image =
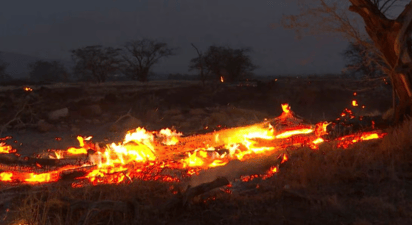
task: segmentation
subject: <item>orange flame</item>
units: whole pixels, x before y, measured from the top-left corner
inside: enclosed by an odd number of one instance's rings
[[[286,104],[281,104],[282,109],[284,113],[290,113],[291,108],[288,103],[284,103]]]
[[[10,146],[5,144],[7,143],[0,142],[0,153],[13,153],[17,151]]]
[[[57,150],[54,157],[60,159],[68,155],[89,154],[87,163],[81,166],[68,166],[47,172],[19,171],[10,171],[0,172],[0,181],[7,182],[22,182],[32,184],[58,181],[64,171],[75,169],[84,169],[86,174],[78,180],[87,181],[92,184],[130,182],[134,179],[151,180],[157,180],[167,182],[178,182],[180,178],[172,176],[161,174],[164,168],[183,170],[184,176],[191,176],[199,173],[199,171],[213,167],[224,166],[231,160],[237,159],[242,161],[259,154],[266,154],[292,146],[308,146],[312,149],[318,149],[318,145],[324,142],[323,135],[328,135],[327,128],[330,122],[322,122],[315,125],[305,125],[294,123],[286,124],[281,126],[289,126],[288,129],[276,130],[268,121],[263,124],[224,130],[208,135],[206,141],[199,139],[187,149],[188,154],[179,153],[180,160],[174,161],[164,155],[176,154],[175,150],[186,144],[187,139],[180,137],[184,134],[168,129],[163,129],[158,132],[150,132],[140,127],[127,132],[122,143],[113,143],[103,146],[91,143],[91,137],[77,137],[80,147],[72,147],[65,151]],[[345,136],[337,140],[338,147],[346,148],[354,143],[383,137],[385,134],[377,132],[367,132],[361,134]],[[264,175],[253,175],[241,177],[245,182],[258,178],[267,179],[279,171],[279,166],[274,166]],[[295,118],[289,104],[282,104],[283,114],[274,120],[283,119]],[[13,152],[10,146],[0,143],[0,153],[9,153]],[[341,116],[353,116],[351,110],[345,109]],[[280,165],[288,160],[288,156],[283,154]],[[73,183],[71,187],[82,187],[81,183]],[[35,170],[45,171],[39,163]],[[94,150],[88,154],[88,149]]]

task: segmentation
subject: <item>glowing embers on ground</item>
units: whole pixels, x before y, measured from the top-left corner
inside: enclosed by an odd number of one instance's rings
[[[12,146],[8,145],[4,142],[2,142],[10,139],[13,137],[8,136],[3,138],[0,137],[0,154],[4,153],[2,154],[15,153],[16,151],[16,149],[13,149]]]
[[[355,143],[359,143],[358,142],[370,140],[382,138],[387,134],[385,133],[374,131],[371,132],[366,132],[355,134],[353,134],[345,136],[338,138],[338,142],[337,147],[342,148],[347,148]]]
[[[16,149],[14,149],[10,146],[5,144],[6,143],[0,142],[0,153],[12,153],[16,152]]]
[[[71,157],[87,157],[87,161],[77,165],[69,165],[47,170],[33,168],[29,171],[5,171],[0,173],[0,180],[6,182],[34,183],[55,182],[62,178],[64,174],[69,173],[73,170],[79,170],[83,174],[76,177],[76,181],[71,186],[78,187],[91,182],[92,185],[131,182],[135,179],[146,180],[158,180],[168,182],[176,182],[185,177],[195,175],[201,170],[225,165],[232,160],[244,161],[257,155],[268,155],[274,152],[292,147],[298,147],[307,146],[315,150],[325,141],[322,137],[328,134],[326,129],[330,122],[322,122],[315,125],[304,124],[301,119],[295,117],[288,104],[282,104],[283,114],[269,122],[248,126],[222,130],[208,134],[185,137],[181,133],[168,129],[163,129],[158,132],[154,131],[148,131],[143,128],[138,128],[128,132],[122,142],[103,145],[96,144],[91,141],[91,137],[78,137],[79,147],[73,147],[65,151],[55,151],[54,159],[61,160]],[[346,148],[350,145],[358,142],[383,137],[383,133],[374,132],[346,136],[336,140],[338,147]],[[267,174],[258,176],[265,179],[278,172],[279,168],[275,166],[269,170]],[[10,153],[11,149],[4,144],[0,144],[0,150],[4,149],[5,153]],[[351,112],[346,110],[343,116],[352,116]],[[284,158],[282,163],[288,159]]]
[[[65,171],[79,168],[79,166],[71,165],[67,165],[56,170],[45,172],[41,172],[35,173],[37,172],[17,171],[9,171],[1,172],[0,175],[0,180],[4,182],[23,183],[33,184],[40,183],[44,183],[55,182],[61,179],[62,172]]]

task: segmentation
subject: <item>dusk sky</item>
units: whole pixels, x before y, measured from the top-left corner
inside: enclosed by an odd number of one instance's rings
[[[335,37],[305,37],[299,40],[295,38],[295,32],[291,30],[286,30],[279,26],[272,26],[279,23],[282,14],[296,13],[296,8],[292,1],[260,0],[255,1],[247,0],[136,0],[132,1],[120,0],[75,0],[67,1],[45,0],[16,0],[3,3],[0,9],[0,51],[25,54],[50,59],[71,60],[70,49],[99,44],[106,46],[118,47],[131,40],[141,38],[151,38],[166,42],[172,47],[179,47],[178,54],[163,61],[153,68],[153,72],[170,73],[186,73],[190,59],[198,55],[189,43],[195,43],[203,52],[211,45],[222,45],[235,48],[240,47],[251,47],[254,51],[251,55],[254,63],[260,67],[255,73],[265,75],[281,74],[340,73],[343,67],[343,60],[340,54],[348,44],[345,40]]]

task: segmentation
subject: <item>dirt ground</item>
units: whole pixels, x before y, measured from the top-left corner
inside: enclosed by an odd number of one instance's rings
[[[186,135],[206,132],[227,127],[239,126],[259,122],[266,118],[273,118],[281,114],[280,103],[289,103],[293,111],[310,122],[316,122],[336,119],[344,108],[350,108],[358,115],[381,115],[391,107],[392,95],[390,89],[385,87],[367,88],[361,83],[337,77],[327,78],[320,77],[316,78],[281,78],[260,82],[241,82],[233,84],[222,83],[215,85],[202,86],[198,81],[155,81],[146,83],[132,82],[97,84],[78,83],[72,84],[59,84],[44,86],[29,86],[33,91],[25,91],[24,86],[0,88],[0,124],[6,124],[15,118],[19,119],[8,124],[1,135],[14,137],[7,142],[18,149],[21,154],[31,154],[50,149],[66,149],[77,144],[76,135],[93,136],[93,140],[100,142],[117,142],[122,140],[126,131],[142,126],[149,130],[157,130],[168,127],[172,127]],[[66,108],[68,114],[52,120],[50,113]],[[353,99],[358,101],[359,107],[350,107]]]
[[[23,87],[3,87],[0,92],[0,124],[7,124],[1,136],[13,136],[7,142],[13,145],[24,156],[52,149],[66,149],[70,146],[77,146],[76,135],[93,136],[93,141],[106,143],[122,141],[126,131],[140,126],[152,131],[171,126],[186,135],[204,133],[219,129],[256,123],[282,114],[281,103],[289,103],[295,113],[309,122],[329,121],[338,117],[344,108],[351,108],[356,115],[367,115],[383,117],[392,104],[392,93],[390,87],[366,85],[361,82],[337,77],[317,77],[313,78],[281,78],[260,82],[244,82],[233,84],[222,83],[205,86],[193,81],[167,81],[146,83],[84,84],[33,86],[31,91],[25,91]],[[28,195],[21,205],[16,206],[16,212],[20,218],[30,218],[38,222],[42,210],[32,211],[33,207],[42,207],[64,196],[77,197],[95,202],[107,199],[128,202],[132,196],[140,208],[134,216],[143,224],[355,224],[409,224],[412,220],[411,163],[412,155],[410,154],[412,121],[382,141],[369,143],[353,149],[333,149],[325,144],[317,151],[298,149],[290,155],[290,159],[280,168],[281,172],[268,180],[251,181],[243,185],[244,190],[228,194],[224,192],[212,192],[196,199],[188,208],[178,207],[170,211],[163,211],[157,206],[173,198],[169,184],[137,181],[129,185],[105,185],[75,189],[59,184],[41,187],[41,197]],[[240,166],[243,174],[254,165],[264,166],[260,158]],[[350,106],[355,98],[360,106]],[[107,214],[107,218],[113,220],[113,214]],[[117,224],[112,221],[106,220],[107,224]],[[65,215],[59,212],[55,215]],[[100,217],[105,219],[106,214]]]

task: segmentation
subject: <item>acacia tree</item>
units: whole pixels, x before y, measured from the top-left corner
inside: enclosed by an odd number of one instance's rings
[[[76,75],[86,79],[91,78],[95,80],[99,83],[105,82],[108,78],[116,72],[120,70],[122,61],[119,55],[121,49],[117,49],[110,47],[106,47],[104,48],[100,45],[96,45],[94,46],[88,46],[81,48],[76,49],[71,51],[73,59],[75,63],[74,71]]]
[[[124,61],[125,59],[126,66],[123,72],[134,80],[138,80],[144,82],[148,81],[150,70],[154,64],[159,63],[161,58],[169,57],[175,54],[176,49],[168,47],[167,43],[159,42],[155,40],[146,39],[137,40],[128,42],[124,45],[126,52],[123,56]]]
[[[233,48],[218,46],[210,46],[206,53],[204,55],[202,54],[195,58],[191,59],[189,66],[189,70],[197,69],[198,70],[202,70],[202,73],[207,75],[211,74],[214,78],[214,80],[219,80],[222,78],[226,81],[234,81],[250,73],[257,68],[252,62],[250,56],[246,54],[251,51],[249,48],[231,49]]]
[[[322,31],[342,34],[351,41],[356,42],[362,45],[367,49],[374,52],[383,62],[382,68],[385,73],[390,79],[397,96],[399,102],[395,110],[395,119],[398,123],[407,115],[412,115],[412,71],[411,60],[412,54],[410,37],[412,26],[412,3],[400,0],[349,0],[345,1],[337,0],[333,1],[321,0],[299,0],[300,12],[298,15],[285,16],[282,21],[284,26],[288,28],[301,28],[300,31],[318,32]],[[398,15],[393,15],[393,10],[395,6],[404,6],[403,11]],[[362,19],[363,23],[354,15],[358,14]],[[361,26],[365,28],[363,33]]]
[[[65,68],[60,62],[56,61],[49,62],[41,60],[38,60],[28,65],[30,72],[29,74],[30,80],[42,82],[48,82],[67,81],[68,79],[68,74]]]

